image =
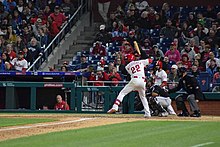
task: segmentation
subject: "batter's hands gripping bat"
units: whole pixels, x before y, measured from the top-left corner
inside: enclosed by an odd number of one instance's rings
[[[137,42],[135,40],[134,42],[134,47],[138,53],[140,56],[141,54],[141,53]]]

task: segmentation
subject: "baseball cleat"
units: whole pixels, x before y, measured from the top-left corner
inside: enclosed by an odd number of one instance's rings
[[[148,114],[146,114],[145,113],[144,118],[150,118],[152,116]]]
[[[161,114],[160,112],[158,116],[161,117],[167,117],[168,116],[168,112],[161,112]]]
[[[112,114],[117,112],[117,110],[116,110],[112,108],[106,112],[109,114]]]

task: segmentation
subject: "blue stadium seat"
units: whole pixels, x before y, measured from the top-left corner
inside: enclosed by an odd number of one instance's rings
[[[197,78],[201,89],[203,92],[207,92],[211,90],[210,84],[211,82],[211,78],[207,72],[201,72],[199,77]]]
[[[114,61],[115,60],[115,56],[107,56],[107,60],[113,60]]]
[[[89,61],[91,63],[89,64],[96,65],[97,65],[98,62],[100,62],[100,60],[93,60]]]
[[[170,47],[170,45],[172,41],[170,38],[163,38],[160,43],[160,46],[166,47]]]
[[[90,56],[92,57],[91,60],[100,60],[101,58],[101,56],[93,55],[94,56]]]
[[[165,54],[168,49],[169,51],[169,47],[164,46],[160,46],[160,50],[162,50],[164,54]]]
[[[201,12],[205,12],[207,9],[207,7],[203,6],[197,6],[199,7],[195,7],[194,10],[196,13]]]
[[[151,37],[159,37],[160,31],[160,29],[151,29],[150,31]]]

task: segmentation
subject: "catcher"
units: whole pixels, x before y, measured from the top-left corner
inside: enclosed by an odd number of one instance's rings
[[[152,116],[156,116],[165,117],[169,115],[176,115],[175,111],[174,111],[172,106],[171,105],[171,100],[167,91],[167,90],[157,85],[154,85],[154,80],[153,78],[149,78],[146,84],[148,91],[146,92],[146,96],[148,100],[150,109],[151,109],[151,114]],[[140,103],[138,103],[138,99],[136,97],[135,106],[136,110],[140,110],[144,107],[140,105],[142,104]]]

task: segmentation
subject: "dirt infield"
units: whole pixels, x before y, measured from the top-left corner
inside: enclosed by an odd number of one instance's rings
[[[120,123],[125,122],[130,122],[140,120],[150,121],[153,120],[179,121],[193,121],[191,120],[198,121],[220,121],[220,117],[208,116],[204,116],[200,118],[182,118],[174,116],[164,117],[166,118],[153,117],[149,119],[146,119],[142,117],[144,116],[139,114],[137,115],[127,115],[119,114],[115,115],[97,114],[0,114],[0,119],[5,117],[10,118],[50,118],[57,119],[59,120],[55,122],[32,124],[20,126],[0,127],[0,141],[28,136],[36,135],[39,134],[43,134],[51,132],[57,132],[67,130],[77,129],[82,128],[98,126],[112,124]]]

